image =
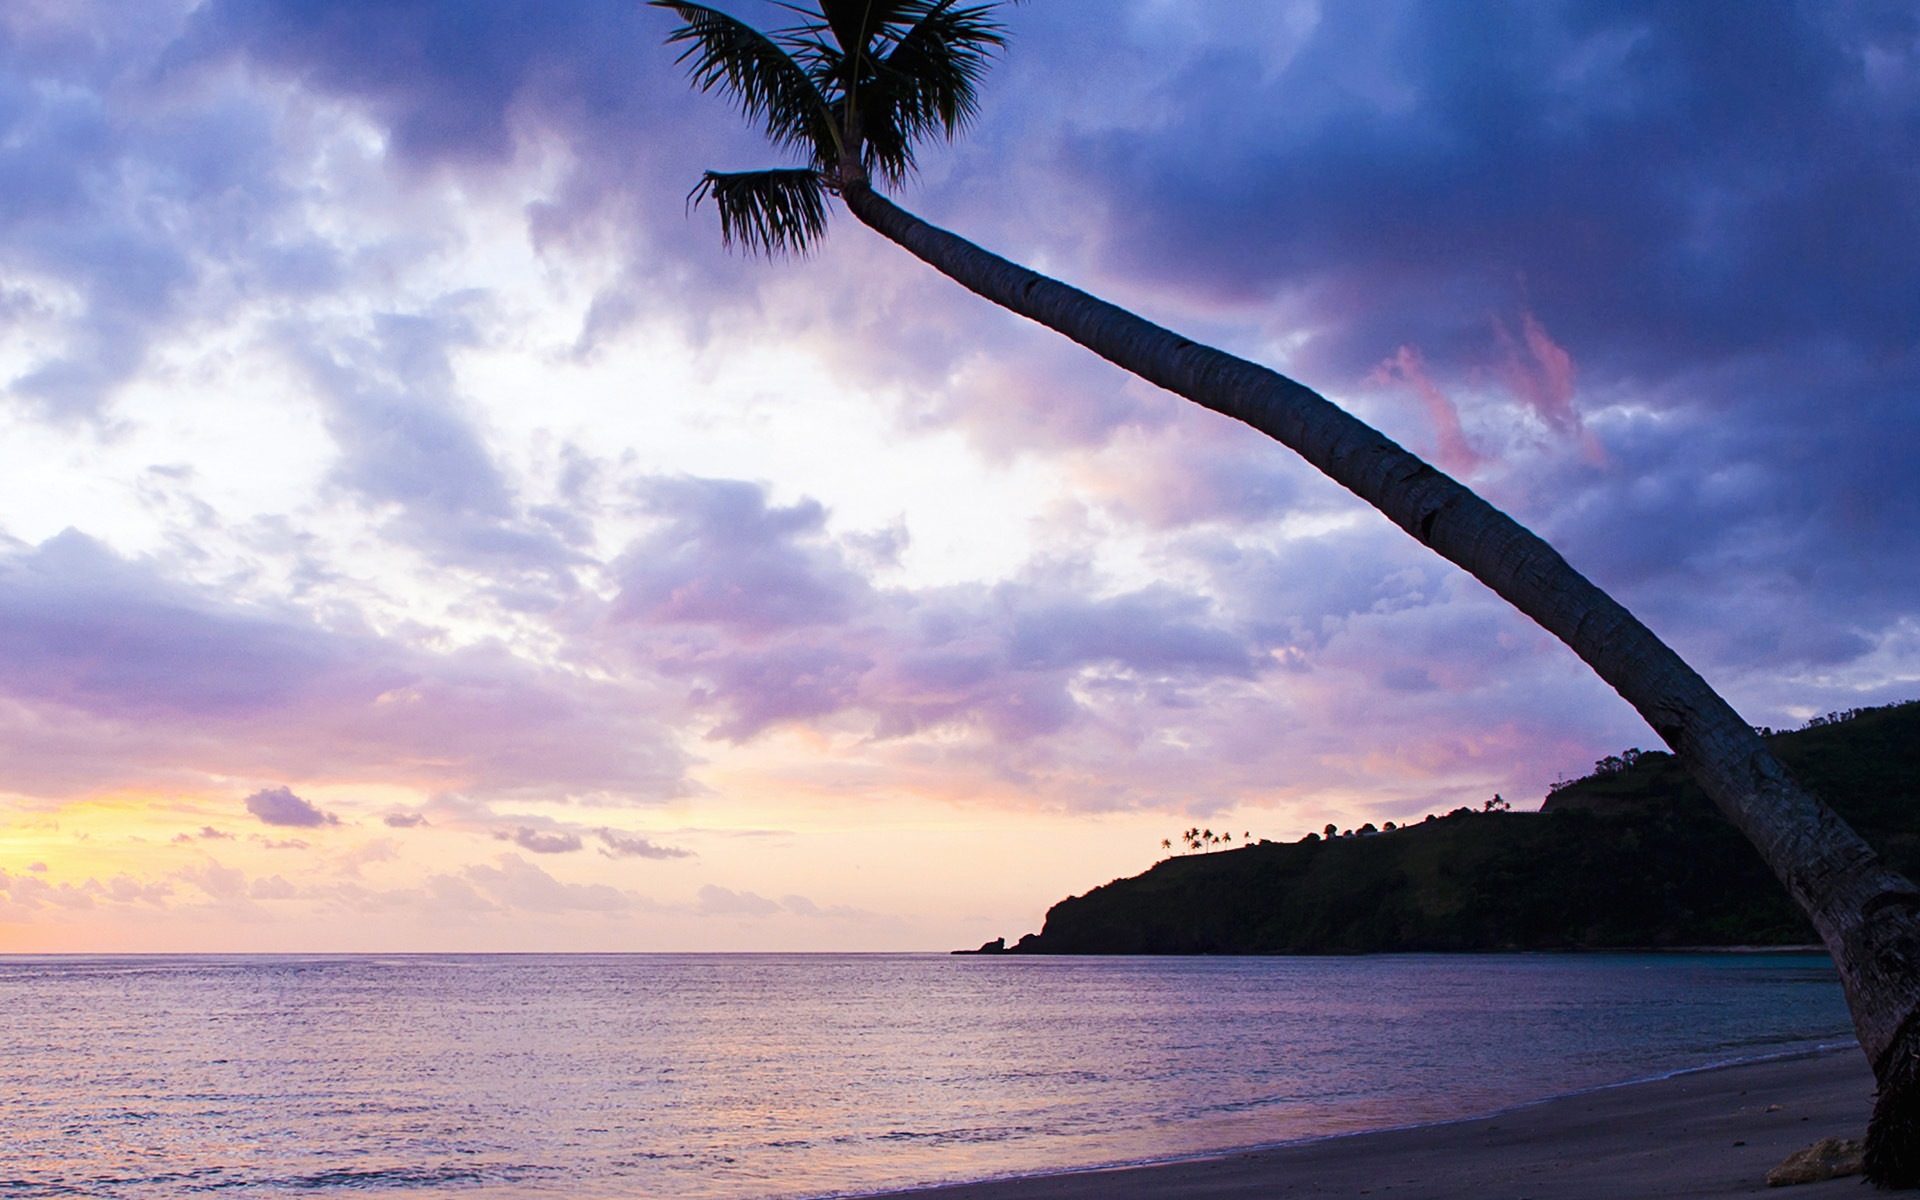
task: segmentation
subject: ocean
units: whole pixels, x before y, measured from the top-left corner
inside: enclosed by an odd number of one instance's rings
[[[1846,1010],[1829,960],[1811,954],[1374,956],[1350,958],[1047,958],[874,955],[192,956],[0,958],[0,1197],[173,1198],[195,1196],[617,1197],[704,1200],[817,1197],[1122,1162],[1137,1162],[1483,1113],[1528,1100],[1705,1066],[1852,1043]]]

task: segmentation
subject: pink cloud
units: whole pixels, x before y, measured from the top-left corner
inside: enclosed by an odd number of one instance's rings
[[[1605,461],[1604,451],[1587,431],[1575,401],[1576,366],[1571,354],[1551,337],[1538,319],[1529,311],[1521,311],[1521,337],[1516,340],[1506,323],[1496,316],[1493,321],[1494,332],[1505,357],[1496,370],[1511,393],[1561,436],[1578,439],[1587,458],[1597,463]]]
[[[1434,456],[1439,466],[1452,474],[1468,475],[1484,463],[1486,459],[1474,450],[1465,437],[1457,406],[1432,380],[1422,356],[1416,348],[1403,344],[1394,355],[1378,364],[1367,378],[1368,382],[1384,384],[1396,381],[1407,384],[1421,400],[1434,427],[1437,440]]]

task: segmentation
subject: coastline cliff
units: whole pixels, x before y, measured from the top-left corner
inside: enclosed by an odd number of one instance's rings
[[[1457,810],[1384,832],[1281,843],[1268,841],[1210,853],[1183,854],[1053,905],[1041,930],[1010,945],[1000,938],[968,953],[1083,954],[1291,954],[1806,945],[1818,938],[1758,858],[1665,753],[1636,751],[1602,760],[1589,777],[1556,786],[1539,812]],[[1804,729],[1769,736],[1776,753],[1902,872],[1920,875],[1920,701],[1822,718]]]

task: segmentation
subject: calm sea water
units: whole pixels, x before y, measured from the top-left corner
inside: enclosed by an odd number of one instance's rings
[[[1338,959],[1051,959],[886,955],[0,958],[0,1197],[174,1198],[210,1194],[650,1197],[695,1200],[817,1196],[1170,1156],[1481,1113],[1510,1103],[1693,1067],[1851,1041],[1832,967],[1823,956],[1392,956]]]

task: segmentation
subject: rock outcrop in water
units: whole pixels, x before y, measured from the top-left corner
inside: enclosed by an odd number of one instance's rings
[[[1009,946],[1000,938],[979,952],[1051,954],[1237,954],[1456,951],[1812,944],[1816,935],[1758,858],[1665,753],[1633,753],[1603,761],[1593,776],[1556,788],[1540,813],[1457,811],[1376,835],[1261,843],[1214,853],[1181,855],[1052,906],[1041,930]],[[1920,878],[1920,702],[1909,702],[1770,737],[1775,752],[1903,873]]]

